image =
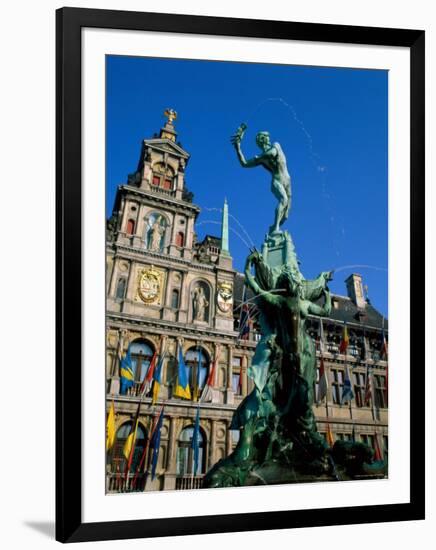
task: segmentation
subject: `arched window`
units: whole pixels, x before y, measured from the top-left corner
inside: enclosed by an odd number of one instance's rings
[[[176,467],[176,471],[178,476],[188,475],[192,474],[194,469],[194,454],[192,446],[192,441],[194,430],[194,426],[190,426],[182,430],[178,442]],[[198,440],[199,449],[198,464],[196,475],[205,473],[205,466],[206,468],[205,460],[206,456],[205,449],[205,437],[201,428],[200,428]]]
[[[160,252],[162,251],[165,243],[165,238],[167,226],[167,222],[164,216],[157,212],[153,212],[146,219],[146,225],[144,239],[146,248],[151,251]]]
[[[178,232],[176,236],[176,245],[179,247],[183,247],[184,245],[184,233],[182,232]]]
[[[119,428],[116,435],[116,439],[113,451],[112,460],[112,471],[118,473],[124,473],[128,462],[124,456],[123,451],[126,440],[132,429],[133,423],[132,421],[128,421]],[[135,447],[130,471],[134,472],[139,465],[144,451],[146,440],[146,433],[141,424],[138,424]]]
[[[146,342],[142,340],[137,340],[130,344],[130,351],[132,363],[132,369],[134,373],[134,377],[136,384],[135,388],[137,389],[144,379],[148,370],[154,351],[150,345]]]
[[[124,299],[125,295],[126,287],[126,278],[120,278],[118,281],[117,285],[116,294],[116,298],[121,300]]]
[[[129,219],[127,223],[126,232],[128,235],[132,235],[134,234],[135,226],[135,222],[133,219]]]
[[[178,309],[179,307],[179,291],[178,289],[174,289],[172,290],[171,301],[171,307],[174,309]]]
[[[191,393],[193,400],[198,400],[207,378],[209,370],[209,357],[206,351],[201,346],[191,348],[186,352],[185,359],[185,363],[188,369],[188,376]]]

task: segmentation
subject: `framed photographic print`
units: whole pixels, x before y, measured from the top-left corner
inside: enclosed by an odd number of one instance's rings
[[[57,13],[57,540],[67,542],[424,519],[424,399],[423,292],[424,254],[424,31],[64,8]]]

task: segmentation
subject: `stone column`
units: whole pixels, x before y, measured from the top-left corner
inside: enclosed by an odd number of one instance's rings
[[[189,293],[189,288],[185,288],[185,284],[187,272],[182,272],[182,277],[180,287],[179,303],[178,320],[180,322],[186,323],[188,321],[189,301],[189,297],[190,296],[186,297],[186,293]]]
[[[233,443],[231,431],[230,428],[231,422],[230,420],[226,422],[226,456],[228,456],[232,451]]]
[[[242,374],[242,396],[246,396],[248,392],[248,384],[247,373],[248,363],[247,356],[245,355],[241,358]]]
[[[208,447],[208,451],[206,463],[206,472],[215,464],[216,458],[215,460],[216,438],[216,419],[210,419],[210,439]]]
[[[229,344],[228,349],[228,355],[227,374],[226,397],[226,404],[234,404],[234,395],[232,382],[233,368],[232,364],[233,354],[233,346]]]
[[[168,443],[168,448],[166,469],[167,473],[176,475],[176,448],[177,444],[176,439],[176,425],[177,419],[171,416],[170,421]]]

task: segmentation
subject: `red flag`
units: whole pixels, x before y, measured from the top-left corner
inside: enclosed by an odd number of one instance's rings
[[[347,326],[348,325],[344,324],[342,339],[339,347],[339,351],[341,354],[345,354],[347,350],[349,343],[349,338],[348,333]]]
[[[323,356],[321,355],[320,359],[319,376],[318,388],[317,401],[318,403],[322,401],[327,395],[328,382],[327,375],[325,368]]]
[[[375,434],[374,437],[374,459],[375,461],[379,461],[383,460],[379,444],[377,434]]]
[[[144,378],[144,382],[141,384],[145,387],[145,383],[151,384],[152,379],[153,381],[154,370],[156,367],[157,352],[155,351],[152,358],[151,359],[146,376]],[[142,390],[142,386],[141,387]]]
[[[216,360],[212,363],[212,367],[211,369],[208,377],[206,383],[206,385],[210,387],[214,387],[215,383],[215,376],[217,363],[217,359],[214,359]]]
[[[372,386],[372,374],[370,370],[369,365],[367,369],[366,381],[364,399],[364,406],[366,406],[372,398],[373,389]]]

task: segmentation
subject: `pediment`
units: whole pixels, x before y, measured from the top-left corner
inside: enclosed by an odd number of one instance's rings
[[[178,145],[172,141],[168,139],[154,138],[156,139],[152,139],[144,140],[145,147],[150,147],[154,149],[170,153],[183,158],[188,159],[190,156],[190,154]]]

